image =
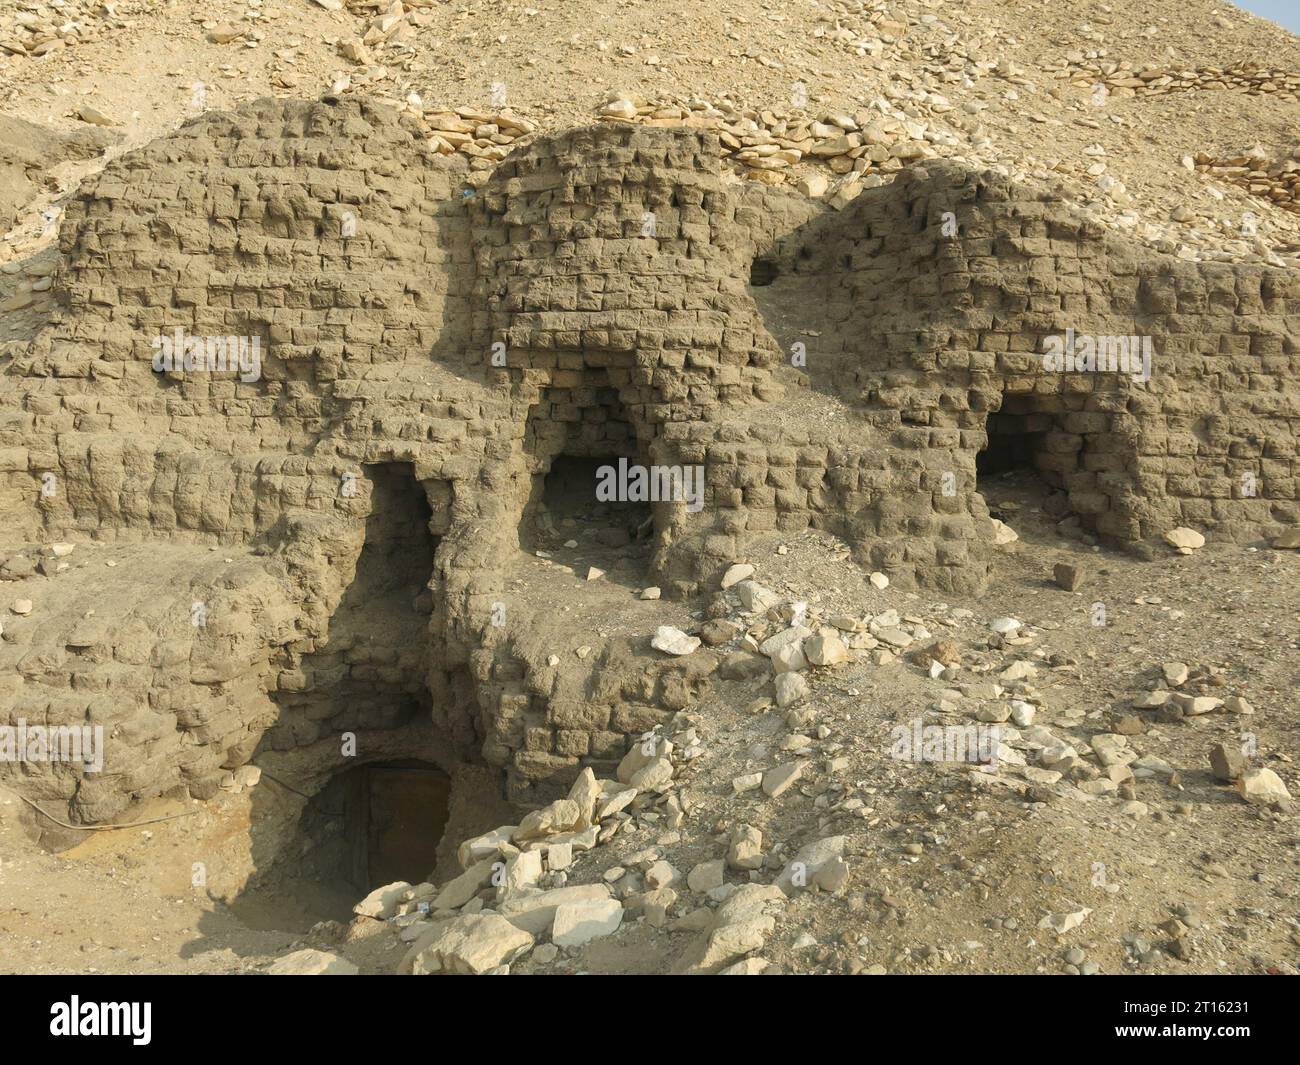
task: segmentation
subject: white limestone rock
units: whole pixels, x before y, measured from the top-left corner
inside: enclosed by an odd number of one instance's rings
[[[417,975],[440,973],[479,975],[512,963],[533,947],[533,936],[499,914],[473,914],[459,916],[440,925],[429,942],[414,959],[413,972]]]
[[[360,971],[358,966],[338,955],[314,949],[303,949],[277,959],[267,970],[269,975],[357,975]]]
[[[579,947],[593,940],[614,934],[621,925],[624,911],[622,904],[617,899],[608,898],[601,900],[587,900],[561,904],[556,908],[551,937],[554,944],[561,947]]]
[[[763,612],[777,605],[780,601],[780,596],[753,580],[744,580],[734,586],[734,590],[740,599],[742,605],[746,611],[755,612]]]
[[[799,672],[783,672],[776,675],[774,682],[776,703],[780,708],[784,709],[795,705],[807,697],[810,691],[807,679]]]
[[[1238,791],[1246,801],[1253,804],[1267,805],[1280,801],[1290,799],[1290,794],[1284,783],[1276,773],[1270,769],[1259,767],[1245,771],[1238,783]]]
[[[395,916],[405,893],[411,889],[412,885],[402,880],[375,889],[353,907],[353,912],[358,915],[383,920],[387,920]]]
[[[733,564],[726,571],[721,580],[721,588],[725,590],[731,588],[742,581],[748,580],[755,572],[754,566],[747,564]]]
[[[498,913],[515,926],[533,935],[543,934],[551,927],[558,907],[562,904],[607,899],[611,896],[608,887],[602,883],[570,886],[515,896],[498,905]]]
[[[691,654],[701,646],[701,641],[698,637],[688,635],[679,629],[671,626],[660,626],[651,642],[652,647],[667,654],[680,657]]]

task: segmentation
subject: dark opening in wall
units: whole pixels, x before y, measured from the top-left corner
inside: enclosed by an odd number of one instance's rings
[[[1044,445],[1048,419],[1041,415],[1006,413],[990,413],[987,420],[988,444],[976,457],[977,475],[990,476],[1017,471],[1037,471],[1037,455]]]
[[[355,570],[323,632],[298,664],[299,678],[273,695],[283,712],[263,740],[263,747],[287,751],[346,730],[394,728],[420,718],[431,720],[427,676],[431,649],[428,625],[434,602],[429,585],[438,539],[430,530],[431,506],[409,463],[388,463],[365,467],[362,474],[369,483],[369,508]]]
[[[306,798],[288,823],[279,805],[270,801],[250,826],[257,871],[241,896],[241,919],[255,926],[286,927],[286,921],[347,920],[351,906],[374,887],[400,880],[423,882],[433,870],[449,811],[450,777],[434,765],[449,752],[448,739],[435,725],[430,680],[440,662],[429,628],[434,592],[429,588],[439,539],[431,526],[444,530],[452,492],[446,482],[416,480],[412,464],[395,462],[363,466],[351,497],[367,504],[355,554],[333,559],[343,589],[323,631],[314,633],[300,655],[287,661],[273,698],[281,711],[253,757],[279,783],[263,794]],[[348,767],[335,772],[342,754]]]
[[[428,880],[437,863],[436,853],[449,817],[451,784],[449,775],[430,764],[413,759],[360,765],[338,773],[303,806],[294,838],[294,857],[279,867],[281,889],[295,894],[304,911],[345,920],[352,906],[373,889],[399,880],[414,884]]]
[[[751,264],[750,285],[754,287],[761,287],[769,285],[779,276],[779,270],[775,260],[766,256],[755,258]]]
[[[436,853],[448,816],[450,777],[434,767],[414,761],[363,766],[344,774],[340,781],[345,784],[344,815],[344,838],[354,879],[367,891],[401,879],[414,884],[426,880],[436,865]]]
[[[530,495],[522,515],[519,533],[520,544],[527,551],[543,550],[582,576],[592,566],[606,571],[609,580],[632,584],[644,579],[654,528],[651,494],[638,495],[638,477],[643,484],[652,472],[635,428],[606,369],[587,367],[577,376],[564,374],[568,384],[545,389],[530,413],[524,443],[532,479]]]
[[[365,539],[349,594],[358,587],[365,592],[368,599],[377,596],[396,608],[413,609],[415,600],[428,595],[426,586],[432,571],[437,542],[429,530],[432,513],[428,500],[409,463],[388,463],[365,467],[371,483],[371,510],[366,522]],[[370,609],[355,598],[347,605],[352,609]]]
[[[1055,531],[1063,535],[1081,535],[1081,530],[1091,526],[1091,517],[1074,515],[1070,493],[1078,488],[1080,477],[1090,477],[1084,470],[1085,438],[1063,430],[1065,411],[1058,396],[1014,394],[1003,396],[1000,410],[987,414],[987,446],[975,457],[978,487],[989,506],[991,516],[1009,523],[1020,532],[1031,531],[1036,516],[1060,523]]]
[[[636,476],[635,463],[622,456],[583,457],[563,454],[555,459],[543,479],[542,493],[535,519],[539,535],[552,541],[587,540],[591,545],[607,548],[623,548],[647,538],[653,527],[651,505],[648,499],[639,501],[626,498]],[[620,477],[620,460],[624,472]]]

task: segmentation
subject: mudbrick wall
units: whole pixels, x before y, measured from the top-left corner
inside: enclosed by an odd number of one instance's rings
[[[550,797],[585,764],[617,760],[631,738],[690,703],[720,660],[713,651],[665,661],[638,638],[593,638],[589,656],[555,666],[548,652],[555,619],[510,597],[524,518],[539,481],[561,455],[705,467],[704,507],[656,502],[648,578],[678,600],[709,592],[752,535],[817,526],[843,536],[859,561],[903,583],[971,593],[984,582],[996,532],[975,477],[988,431],[1034,433],[1037,461],[1084,524],[1114,544],[1134,544],[1180,524],[1244,541],[1298,522],[1300,282],[1279,269],[1198,265],[1147,255],[1000,176],[927,161],[836,211],[786,192],[724,181],[715,134],[610,123],[531,141],[488,172],[431,149],[418,128],[377,103],[262,101],[236,113],[207,115],[114,162],[67,206],[55,320],[32,342],[0,353],[0,579],[33,609],[6,618],[0,641],[0,721],[105,726],[106,767],[0,765],[29,797],[65,803],[86,822],[114,817],[133,800],[183,788],[203,798],[250,758],[309,751],[316,787],[339,765],[338,734],[355,729],[405,738],[431,720],[435,758],[486,760],[521,801]],[[1045,371],[1044,343],[1064,334],[1152,337],[1152,376]],[[237,336],[259,355],[256,374],[154,368],[157,340]]]

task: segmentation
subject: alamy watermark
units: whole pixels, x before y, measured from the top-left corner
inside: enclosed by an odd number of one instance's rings
[[[704,499],[704,467],[700,465],[677,466],[659,465],[644,466],[630,463],[625,458],[619,458],[618,466],[604,465],[597,469],[596,499],[602,502],[658,502],[663,501],[686,502],[688,511],[694,513],[702,510]]]
[[[133,1045],[142,1046],[151,1043],[151,1002],[82,1002],[78,995],[72,995],[69,1001],[57,1001],[52,1004],[49,1031],[52,1036],[95,1036],[130,1037]]]
[[[1148,336],[1097,336],[1086,334],[1076,334],[1073,328],[1068,328],[1064,336],[1050,335],[1044,339],[1043,368],[1049,372],[1121,372],[1130,374],[1135,380],[1144,383],[1151,379],[1152,351],[1152,338]]]
[[[152,339],[153,353],[152,364],[154,372],[180,372],[189,373],[238,371],[241,382],[250,383],[261,378],[261,338],[257,336],[188,336],[181,327],[176,327],[171,336],[160,334]]]
[[[100,772],[103,767],[103,726],[75,725],[28,725],[24,718],[19,718],[16,725],[0,725],[0,762],[35,764],[58,762],[81,764],[86,772]]]
[[[892,729],[893,740],[889,749],[890,756],[898,761],[969,763],[996,768],[1001,735],[1000,726],[973,722],[961,725],[926,725],[919,717],[910,722],[897,725]]]

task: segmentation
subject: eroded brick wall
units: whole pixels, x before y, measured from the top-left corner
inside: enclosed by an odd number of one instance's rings
[[[371,684],[381,695],[429,697],[426,711],[453,751],[502,768],[516,797],[538,798],[563,786],[583,763],[603,764],[697,693],[716,661],[703,651],[689,664],[654,657],[637,639],[596,640],[587,665],[549,669],[546,614],[514,613],[510,627],[493,626],[530,492],[560,454],[706,467],[704,509],[656,503],[652,576],[676,597],[698,595],[760,534],[822,527],[843,537],[861,563],[905,584],[976,593],[987,575],[994,530],[975,475],[991,412],[1043,433],[1038,466],[1058,481],[1080,519],[1117,544],[1154,536],[1179,523],[1243,541],[1297,522],[1299,281],[1280,269],[1192,264],[1146,254],[1000,177],[929,161],[835,212],[778,190],[727,185],[712,134],[606,124],[533,141],[483,179],[426,147],[417,131],[377,104],[340,103],[263,101],[232,115],[210,115],[114,163],[69,206],[56,285],[64,310],[31,347],[14,352],[0,379],[0,485],[6,545],[58,539],[145,542],[157,555],[132,564],[193,576],[156,604],[134,602],[82,633],[85,596],[118,596],[117,587],[67,576],[39,621],[10,623],[0,654],[13,671],[0,684],[8,716],[104,720],[134,752],[98,782],[56,774],[29,783],[96,820],[178,783],[200,796],[257,748],[294,749],[355,723],[341,693]],[[357,637],[339,641],[336,614],[355,578],[373,502],[367,469],[404,463],[430,503],[434,536],[424,645],[392,654]],[[1152,381],[1043,371],[1043,339],[1066,331],[1154,337]],[[262,344],[262,377],[153,373],[151,338],[179,327],[190,335],[255,335]],[[218,603],[221,619],[200,633],[185,623],[194,596]],[[239,581],[206,558],[216,545],[239,554]],[[379,706],[362,724],[390,724]]]

